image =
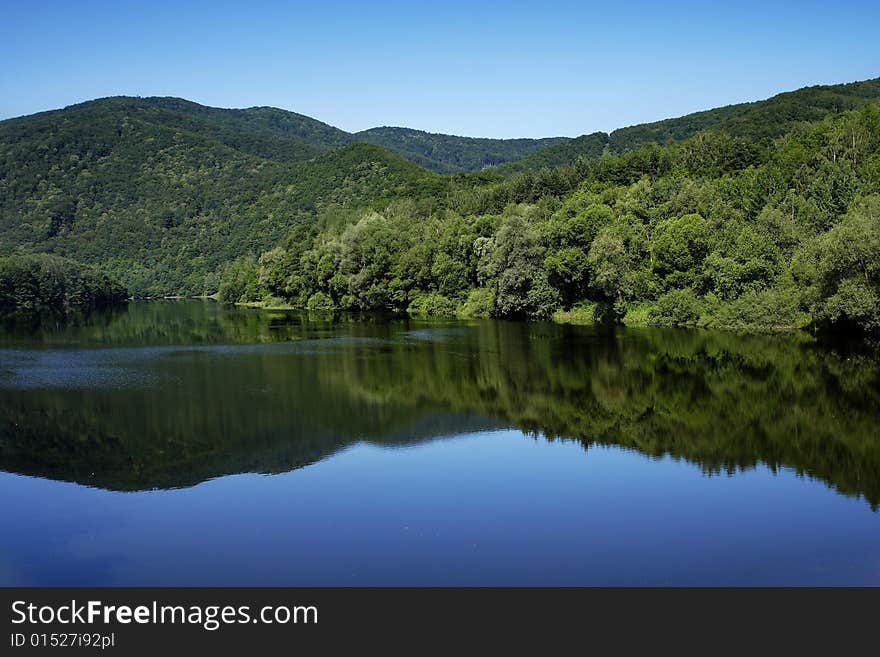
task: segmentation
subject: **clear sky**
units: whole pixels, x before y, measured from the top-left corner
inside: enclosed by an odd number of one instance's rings
[[[350,131],[382,125],[402,125],[436,132],[493,137],[575,135],[650,121],[735,102],[754,100],[807,85],[845,82],[880,76],[880,1],[642,2],[467,1],[405,2],[315,0],[307,2],[145,0],[136,3],[77,0],[0,0],[0,118],[8,118],[109,95],[173,95],[218,107],[276,106],[305,114]]]

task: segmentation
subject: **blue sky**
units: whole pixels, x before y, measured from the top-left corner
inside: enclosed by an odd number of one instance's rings
[[[492,137],[575,135],[650,121],[735,102],[758,99],[806,85],[844,82],[880,76],[880,2],[639,2],[385,2],[265,2],[261,0],[242,2],[119,2],[0,0],[0,118],[8,118],[108,95],[172,95],[219,107],[276,106],[306,114],[350,131],[382,125],[403,125],[435,132]]]

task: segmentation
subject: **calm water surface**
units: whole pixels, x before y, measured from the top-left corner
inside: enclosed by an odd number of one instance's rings
[[[708,332],[629,330],[497,322],[422,322],[373,317],[353,319],[225,309],[209,302],[154,302],[86,316],[0,317],[0,585],[546,585],[880,584],[880,363],[875,354],[822,348],[802,337],[742,337]]]

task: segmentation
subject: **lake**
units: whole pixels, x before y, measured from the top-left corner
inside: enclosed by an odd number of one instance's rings
[[[424,321],[376,316],[334,317],[226,308],[212,302],[133,302],[126,308],[64,316],[3,316],[0,325],[0,585],[880,585],[880,362],[872,352],[821,346],[804,336],[740,336],[715,332],[560,326],[547,323]]]

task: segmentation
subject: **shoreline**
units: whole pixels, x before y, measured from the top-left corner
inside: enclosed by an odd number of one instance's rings
[[[816,336],[807,326],[789,325],[769,325],[727,326],[702,324],[675,326],[649,323],[643,313],[630,313],[619,322],[607,324],[596,319],[591,307],[555,311],[547,320],[522,319],[513,321],[530,322],[547,321],[558,325],[579,326],[613,326],[629,328],[664,329],[719,331],[735,335],[801,335],[811,337]],[[316,314],[352,313],[357,314],[364,311],[351,310],[337,307],[333,308],[311,309],[301,306],[285,303],[280,300],[270,301],[237,302],[233,304],[222,304],[216,293],[211,295],[166,295],[151,297],[130,298],[129,301],[183,301],[190,300],[211,301],[232,307],[275,312],[306,312]],[[482,317],[465,317],[457,315],[421,315],[411,314],[404,311],[398,313],[388,310],[365,311],[365,312],[396,314],[417,320],[458,321],[471,321],[483,319],[498,319]]]

